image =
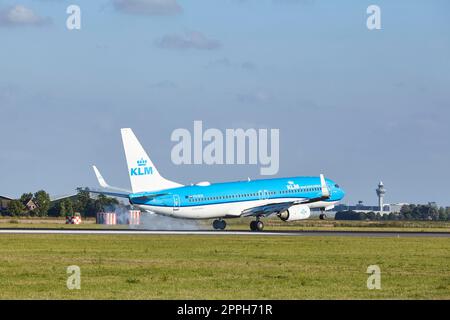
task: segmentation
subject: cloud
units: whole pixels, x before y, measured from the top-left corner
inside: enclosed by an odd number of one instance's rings
[[[32,10],[22,5],[17,5],[1,10],[0,13],[0,26],[41,26],[46,25],[51,23],[51,19],[47,17],[42,17],[38,15]]]
[[[150,85],[150,88],[167,89],[174,89],[178,86],[175,83],[169,80],[165,80],[161,81],[154,83]]]
[[[97,43],[95,46],[96,49],[102,50],[106,50],[110,48],[110,46],[108,44],[104,43]]]
[[[314,0],[272,0],[273,3],[284,4],[295,4],[310,5],[314,3]]]
[[[16,86],[9,84],[5,85],[0,85],[0,102],[4,104],[5,104],[13,99],[17,93],[18,89]]]
[[[274,4],[292,4],[307,5],[311,5],[315,3],[315,0],[272,0],[271,2]],[[234,0],[234,2],[241,4],[243,4],[253,2],[257,3],[261,1],[259,0]]]
[[[214,50],[219,48],[222,46],[218,40],[208,38],[200,32],[192,31],[186,33],[183,35],[173,34],[169,34],[157,39],[155,43],[158,47],[166,49],[179,50],[193,49],[204,50]]]
[[[182,12],[182,7],[178,4],[176,0],[112,0],[113,5],[116,10],[129,14],[146,15],[154,16],[155,15],[174,15]]]
[[[255,71],[258,67],[253,63],[249,61],[239,62],[233,62],[231,61],[227,58],[222,58],[220,59],[214,60],[210,62],[209,63],[206,67],[209,68],[213,68],[217,67],[224,68],[232,68],[241,69],[247,71]]]
[[[248,104],[249,103],[265,103],[269,102],[272,98],[269,93],[268,93],[264,91],[255,91],[257,92],[247,93],[238,93],[236,97],[239,102]]]
[[[231,61],[227,58],[220,58],[222,59],[217,59],[210,62],[209,63],[207,66],[208,68],[215,67],[225,67],[227,68],[232,66],[232,65]]]
[[[248,71],[252,71],[256,70],[257,67],[256,66],[254,63],[247,61],[243,62],[240,65],[241,68]]]

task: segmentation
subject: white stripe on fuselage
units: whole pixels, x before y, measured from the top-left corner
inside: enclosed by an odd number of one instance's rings
[[[177,218],[196,219],[225,218],[223,217],[232,218],[239,218],[244,210],[264,205],[288,202],[302,200],[299,198],[278,198],[276,199],[258,200],[223,203],[206,205],[181,207],[174,209],[174,207],[168,207],[145,205],[135,205],[135,206],[154,213]],[[308,207],[313,208],[327,207],[335,204],[339,201],[331,202],[320,201],[312,203],[306,204]]]

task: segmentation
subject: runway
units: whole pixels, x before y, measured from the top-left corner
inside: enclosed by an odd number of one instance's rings
[[[64,229],[42,229],[0,229],[0,234],[47,234],[70,235],[137,235],[141,236],[160,235],[191,235],[214,236],[304,236],[352,237],[393,237],[397,238],[408,237],[429,237],[450,238],[450,232],[408,232],[366,231],[296,231],[288,230],[255,232],[249,231],[225,231],[203,230],[136,230],[138,229],[122,230],[74,229],[75,230]]]

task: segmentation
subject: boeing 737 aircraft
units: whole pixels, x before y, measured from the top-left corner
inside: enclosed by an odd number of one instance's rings
[[[320,208],[322,212],[320,219],[324,217],[323,211],[331,209],[344,197],[344,191],[332,180],[324,178],[323,174],[317,177],[297,177],[281,178],[220,183],[201,182],[194,185],[184,186],[178,183],[170,181],[162,177],[130,128],[126,128],[121,130],[132,191],[112,187],[107,184],[97,168],[93,166],[97,178],[101,187],[108,190],[89,191],[116,197],[123,197],[128,199],[131,205],[146,211],[177,218],[194,219],[215,219],[213,223],[214,229],[224,230],[226,226],[225,218],[256,217],[250,224],[251,231],[263,231],[264,225],[260,218],[277,215],[282,221],[292,221],[310,218],[311,208]]]

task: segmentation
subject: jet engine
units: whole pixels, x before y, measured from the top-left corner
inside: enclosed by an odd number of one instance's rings
[[[279,218],[284,221],[293,221],[305,219],[309,218],[311,213],[310,208],[306,205],[294,205],[289,208],[289,209],[282,212],[278,214]]]

